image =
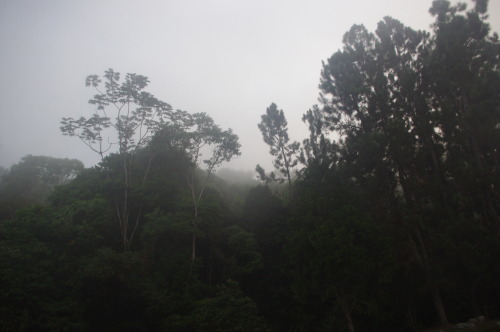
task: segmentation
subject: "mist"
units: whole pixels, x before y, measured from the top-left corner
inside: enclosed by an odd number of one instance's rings
[[[386,331],[494,331],[500,326],[500,179],[498,170],[500,145],[500,37],[500,0],[469,0],[469,7],[454,0],[374,0],[262,1],[104,1],[20,0],[0,3],[0,281],[0,331],[8,331]]]
[[[317,1],[306,4],[300,1],[268,1],[236,2],[227,0],[178,2],[150,1],[146,3],[137,1],[5,1],[0,4],[0,38],[2,49],[0,56],[0,166],[9,167],[28,154],[77,159],[89,167],[99,162],[99,157],[76,139],[62,136],[59,129],[61,117],[89,116],[94,108],[87,102],[95,93],[84,85],[85,76],[102,73],[110,67],[123,74],[135,73],[147,76],[151,80],[147,90],[176,109],[182,109],[191,113],[206,112],[223,128],[231,128],[239,136],[242,155],[224,166],[240,170],[253,170],[258,163],[270,169],[272,159],[257,127],[261,116],[273,101],[284,111],[288,121],[291,140],[301,141],[308,136],[307,127],[301,120],[303,114],[317,102],[319,78],[322,62],[341,47],[342,35],[355,23],[362,23],[370,30],[374,30],[378,21],[388,15],[415,29],[429,29],[432,19],[428,11],[432,1],[367,0],[349,1]],[[498,31],[500,24],[500,3],[492,0],[489,5],[490,21],[493,31]]]

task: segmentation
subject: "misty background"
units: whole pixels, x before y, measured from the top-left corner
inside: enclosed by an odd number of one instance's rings
[[[371,31],[375,30],[377,22],[388,15],[415,29],[428,29],[433,20],[428,11],[432,0],[274,1],[195,0],[189,1],[57,1],[10,1],[0,0],[0,166],[9,167],[27,154],[79,159],[88,167],[99,162],[99,156],[90,150],[77,139],[61,135],[59,128],[61,117],[89,116],[94,109],[88,102],[95,92],[84,84],[86,76],[92,74],[102,75],[106,69],[112,68],[122,74],[135,73],[147,76],[151,84],[145,89],[175,108],[193,113],[206,112],[223,128],[232,128],[240,139],[242,155],[223,167],[252,171],[257,163],[270,170],[272,159],[257,127],[260,117],[273,101],[286,113],[291,139],[300,141],[308,136],[307,127],[301,122],[302,114],[317,102],[321,63],[341,47],[343,34],[354,24],[363,24]],[[491,0],[489,4],[491,31],[500,31],[500,0]]]

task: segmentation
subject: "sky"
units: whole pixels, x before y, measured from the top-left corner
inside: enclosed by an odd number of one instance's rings
[[[303,114],[317,102],[321,63],[342,47],[342,36],[354,24],[363,24],[372,32],[383,16],[390,16],[415,29],[428,31],[433,19],[428,12],[432,0],[181,0],[0,0],[0,166],[9,167],[27,154],[79,159],[88,167],[95,165],[100,158],[76,138],[61,135],[59,128],[61,117],[91,116],[93,108],[88,102],[95,92],[85,86],[85,77],[92,74],[102,75],[109,67],[123,74],[135,73],[147,76],[150,81],[147,91],[178,109],[193,113],[206,112],[223,128],[231,128],[239,136],[242,154],[223,167],[252,171],[258,163],[269,169],[273,160],[257,126],[268,105],[274,102],[285,112],[291,139],[301,141],[308,136],[307,127],[301,120]],[[489,0],[489,21],[493,31],[500,31],[500,0]]]

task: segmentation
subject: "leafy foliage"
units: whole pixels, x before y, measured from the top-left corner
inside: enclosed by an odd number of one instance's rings
[[[28,156],[8,171],[2,170],[2,215],[0,221],[0,327],[2,331],[166,330],[171,331],[406,331],[461,321],[482,315],[492,318],[500,316],[499,214],[498,139],[500,85],[498,36],[489,32],[486,0],[477,0],[473,9],[436,0],[430,11],[436,18],[432,32],[416,31],[387,16],[373,33],[356,24],[343,36],[344,47],[324,62],[320,80],[320,103],[307,111],[303,118],[311,133],[301,146],[289,141],[285,116],[273,103],[258,124],[278,168],[290,188],[286,201],[269,185],[229,184],[213,175],[221,164],[240,154],[238,138],[231,130],[222,130],[208,114],[177,111],[143,91],[149,81],[141,75],[128,74],[120,84],[120,75],[109,69],[103,77],[89,76],[86,84],[99,92],[90,102],[97,108],[91,119],[63,119],[63,133],[78,137],[103,157],[100,165],[84,170],[78,161]],[[18,205],[4,199],[15,195],[32,196]],[[290,170],[300,161],[304,167],[292,183]],[[112,140],[104,138],[113,128],[117,134]],[[273,178],[260,169],[262,180]]]

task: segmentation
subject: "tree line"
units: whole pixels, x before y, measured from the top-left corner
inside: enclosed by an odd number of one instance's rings
[[[216,175],[217,168],[241,153],[238,138],[230,129],[221,129],[208,114],[179,111],[145,91],[149,81],[144,75],[128,74],[124,77],[110,68],[102,77],[90,75],[85,84],[97,94],[88,102],[96,108],[90,117],[62,118],[61,133],[77,138],[102,157],[99,165],[85,169],[79,161],[29,155],[3,173],[0,189],[0,227],[1,329],[6,331],[39,330],[306,331],[386,331],[417,330],[434,325],[445,326],[479,316],[500,317],[500,228],[499,163],[500,123],[500,40],[487,23],[487,0],[475,0],[472,8],[442,0],[435,0],[429,12],[436,18],[431,32],[414,30],[387,16],[373,33],[356,24],[343,37],[343,47],[322,64],[319,102],[302,116],[310,135],[300,143],[289,139],[285,112],[272,102],[257,125],[274,159],[274,171],[267,172],[257,164],[258,183],[230,184]]]

